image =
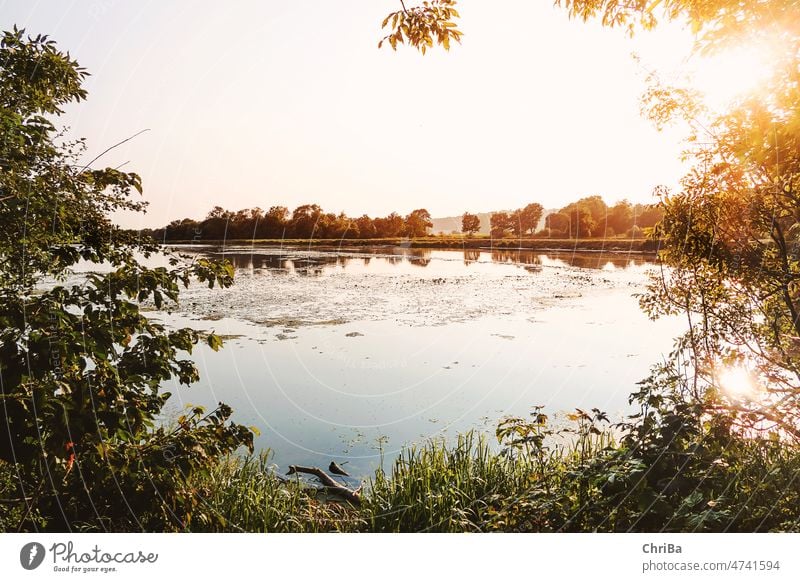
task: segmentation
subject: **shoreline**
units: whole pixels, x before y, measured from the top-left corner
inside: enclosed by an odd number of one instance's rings
[[[303,246],[312,247],[397,247],[439,250],[467,250],[488,251],[537,250],[545,252],[591,252],[630,253],[648,256],[656,256],[661,241],[648,239],[509,239],[495,240],[487,238],[459,238],[427,237],[414,239],[402,238],[380,239],[224,239],[194,240],[190,239],[158,241],[166,246],[203,245],[247,245],[267,247]]]

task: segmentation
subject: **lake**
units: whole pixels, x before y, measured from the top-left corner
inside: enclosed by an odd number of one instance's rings
[[[556,417],[577,408],[601,408],[618,420],[629,409],[628,396],[654,363],[664,358],[685,324],[677,320],[650,321],[640,310],[634,294],[642,292],[654,264],[635,255],[594,253],[544,253],[540,251],[438,250],[403,248],[276,248],[253,246],[180,246],[181,252],[231,260],[237,272],[234,287],[218,291],[195,284],[182,295],[182,308],[175,314],[154,314],[172,325],[187,325],[226,336],[225,347],[217,353],[204,346],[193,353],[203,379],[192,387],[167,386],[173,394],[167,410],[176,416],[188,403],[210,406],[221,400],[233,406],[236,420],[258,428],[257,447],[271,449],[278,467],[294,464],[325,466],[334,459],[354,475],[366,475],[380,464],[381,452],[390,463],[402,446],[432,438],[449,438],[471,429],[493,433],[498,420],[506,415],[526,415],[537,404]]]

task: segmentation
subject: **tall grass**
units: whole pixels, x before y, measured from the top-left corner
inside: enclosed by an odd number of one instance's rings
[[[207,507],[223,519],[223,531],[264,532],[305,532],[358,531],[362,523],[355,509],[343,504],[329,502],[322,493],[295,480],[288,480],[277,475],[269,462],[269,452],[257,456],[231,457],[218,464],[199,485]],[[197,524],[192,529],[200,531],[205,529],[202,524]]]
[[[441,441],[431,441],[424,445],[408,448],[396,459],[389,475],[378,469],[368,487],[363,510],[370,531],[387,532],[418,532],[425,531],[446,532],[481,531],[489,510],[498,499],[510,496],[528,486],[531,478],[530,463],[526,460],[516,461],[492,451],[484,437],[469,433],[459,437],[455,445],[449,448]]]
[[[276,476],[265,456],[228,459],[215,468],[200,486],[209,508],[225,518],[225,531],[278,532],[454,532],[535,531],[798,531],[800,527],[800,448],[792,443],[734,437],[715,443],[708,434],[687,448],[682,444],[677,458],[672,450],[656,451],[652,457],[635,447],[617,442],[610,432],[585,430],[573,438],[531,448],[495,450],[483,436],[471,433],[460,436],[454,445],[437,440],[404,449],[387,471],[378,469],[365,485],[360,507],[328,499],[306,483]],[[673,458],[684,459],[673,465]]]
[[[204,504],[187,528],[193,531],[265,532],[465,532],[520,531],[524,532],[593,531],[800,531],[800,444],[771,438],[749,438],[705,427],[685,438],[658,430],[639,443],[623,437],[618,442],[608,430],[594,430],[595,424],[586,421],[568,438],[550,434],[549,441],[516,439],[516,445],[497,451],[484,436],[473,433],[462,434],[453,445],[437,439],[403,450],[387,471],[378,469],[366,483],[358,507],[328,497],[306,481],[283,478],[270,463],[268,454],[225,458],[191,484]],[[12,532],[20,519],[13,505],[0,504],[0,528]],[[0,465],[0,499],[10,490],[12,467]],[[535,432],[514,433],[531,435],[544,426],[536,423],[525,428]]]

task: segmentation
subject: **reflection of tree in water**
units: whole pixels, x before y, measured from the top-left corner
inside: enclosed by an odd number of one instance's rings
[[[538,267],[541,266],[541,254],[527,250],[516,249],[512,250],[492,250],[492,261],[500,263],[511,263],[521,265]]]
[[[327,267],[337,266],[346,267],[351,258],[333,254],[308,257],[288,257],[284,255],[262,255],[242,252],[240,253],[210,253],[216,258],[223,258],[229,260],[235,269],[251,269],[256,268],[268,270],[277,274],[294,273],[305,276],[317,276],[322,275]]]
[[[429,265],[431,261],[431,251],[428,249],[404,249],[406,258],[411,264],[418,266],[425,267]]]
[[[360,256],[352,256],[336,252],[312,254],[306,257],[290,251],[286,254],[261,254],[257,252],[213,252],[207,253],[215,258],[229,260],[237,270],[267,270],[274,274],[283,274],[294,273],[304,276],[316,277],[324,274],[326,270],[337,267],[346,270],[349,264],[362,262],[364,267],[368,267],[373,259],[377,258],[391,265],[399,265],[405,262],[420,267],[430,266],[433,252],[429,249],[418,249],[399,247],[390,248],[373,249],[380,257]],[[522,267],[531,272],[539,272],[543,264],[554,266],[571,266],[590,269],[601,269],[610,267],[625,268],[635,265],[645,264],[647,260],[641,257],[622,254],[574,252],[551,252],[545,253],[527,249],[496,249],[491,251],[491,262],[502,264],[512,264]],[[468,265],[479,261],[483,251],[476,249],[463,249],[463,264]]]
[[[639,265],[644,264],[648,261],[640,257],[633,257],[626,255],[622,255],[603,253],[551,253],[543,256],[552,261],[560,261],[568,265],[580,268],[595,269],[602,269],[606,267],[610,264],[617,268],[626,268],[633,265]]]
[[[398,264],[405,260],[414,265],[426,267],[431,261],[431,249],[422,249],[400,246],[389,249],[383,249],[381,252],[386,255],[386,260],[391,264]]]
[[[480,250],[468,249],[464,249],[464,264],[467,265],[476,262],[480,259],[480,254],[481,254]]]

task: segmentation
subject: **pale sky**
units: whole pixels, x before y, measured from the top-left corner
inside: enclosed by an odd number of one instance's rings
[[[435,216],[518,207],[534,200],[553,208],[585,195],[601,194],[608,200],[652,201],[652,189],[659,184],[675,185],[681,173],[679,129],[659,133],[639,114],[639,97],[645,88],[644,71],[630,55],[636,51],[647,65],[659,68],[668,76],[681,67],[690,49],[690,36],[673,25],[630,41],[623,32],[570,20],[548,0],[464,0],[459,3],[464,44],[422,55],[411,49],[377,49],[382,18],[400,6],[397,0],[122,1],[0,0],[0,25],[7,30],[15,23],[33,33],[47,33],[91,72],[88,101],[70,108],[63,121],[88,141],[91,156],[142,129],[151,130],[102,158],[106,166],[121,165],[142,175],[149,214],[119,217],[127,227],[157,226],[181,217],[201,218],[215,204],[234,210],[246,207],[319,203],[326,211],[379,215],[425,207]]]

